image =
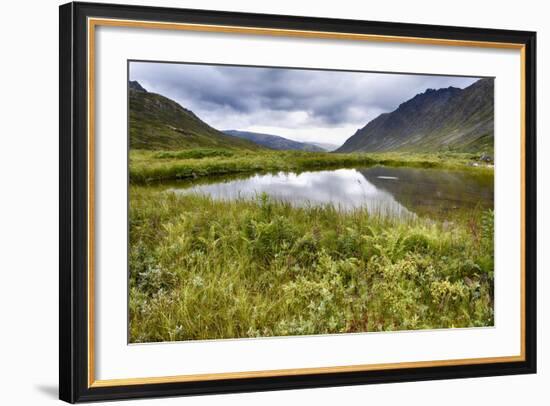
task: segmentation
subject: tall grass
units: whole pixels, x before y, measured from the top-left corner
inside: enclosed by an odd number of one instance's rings
[[[153,181],[183,179],[217,175],[257,172],[258,171],[300,171],[326,168],[371,166],[377,164],[391,166],[402,166],[432,168],[455,168],[470,169],[480,171],[486,168],[471,168],[467,165],[475,162],[478,156],[474,154],[445,152],[429,154],[413,153],[380,153],[372,154],[360,153],[346,154],[294,151],[270,151],[266,150],[256,151],[241,151],[218,149],[206,149],[202,148],[177,151],[162,151],[158,152],[150,151],[134,150],[130,152],[130,179],[132,183],[141,184]]]
[[[200,196],[179,196],[156,187],[135,186],[130,187],[130,342],[139,342],[358,332],[457,327],[488,326],[493,325],[493,211],[471,210],[462,212],[451,223],[420,218],[394,218],[369,214],[365,209],[342,213],[331,206],[299,208],[262,197],[256,201],[216,201]]]

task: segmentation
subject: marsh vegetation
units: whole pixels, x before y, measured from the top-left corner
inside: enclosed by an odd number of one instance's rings
[[[132,151],[130,173],[130,342],[140,342],[381,331],[415,329],[489,326],[493,324],[493,170],[486,165],[470,166],[480,158],[472,154],[338,154],[261,151],[257,152],[216,149],[197,149],[176,151]],[[281,176],[304,181],[309,188],[301,198],[291,191],[288,196],[271,193],[270,188],[244,192],[243,183],[252,179],[276,179]],[[347,188],[361,191],[351,205],[337,204]],[[329,191],[328,174],[340,174]],[[390,198],[400,211],[386,209]],[[211,191],[230,190],[229,194],[216,194]],[[377,205],[367,204],[377,198]]]

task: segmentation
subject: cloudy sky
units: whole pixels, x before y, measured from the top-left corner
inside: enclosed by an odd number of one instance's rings
[[[436,89],[451,86],[463,88],[475,82],[478,78],[331,71],[182,64],[141,62],[130,62],[130,80],[136,80],[149,91],[161,94],[174,100],[192,111],[211,126],[220,130],[234,129],[273,134],[299,141],[330,143],[339,145],[379,114],[395,110],[399,104],[430,88]]]

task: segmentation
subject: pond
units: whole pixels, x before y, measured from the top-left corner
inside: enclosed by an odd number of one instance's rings
[[[386,215],[398,216],[443,213],[459,209],[478,207],[493,208],[493,175],[474,171],[457,171],[400,167],[396,168],[376,166],[367,168],[325,170],[296,173],[281,172],[273,174],[257,174],[238,179],[219,179],[211,183],[193,183],[170,189],[179,194],[198,194],[221,200],[256,199],[264,193],[274,200],[286,202],[298,207],[331,205],[340,210],[348,211],[364,207],[370,212]]]

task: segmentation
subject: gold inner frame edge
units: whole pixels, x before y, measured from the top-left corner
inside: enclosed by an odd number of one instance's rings
[[[88,124],[88,271],[87,275],[88,293],[88,387],[92,388],[135,385],[219,380],[303,375],[386,370],[405,368],[418,368],[514,362],[521,362],[526,360],[525,335],[525,160],[525,139],[526,135],[525,116],[525,86],[526,76],[525,69],[526,57],[524,44],[514,43],[444,39],[349,33],[218,25],[175,23],[100,18],[88,18],[87,36]],[[152,377],[128,378],[95,380],[95,341],[94,332],[95,320],[94,237],[95,149],[95,26],[122,27],[205,32],[326,39],[332,39],[411,44],[509,49],[520,51],[520,91],[521,183],[521,240],[520,295],[520,335],[521,347],[519,355],[509,356],[409,362],[285,369],[257,371],[229,372]]]

